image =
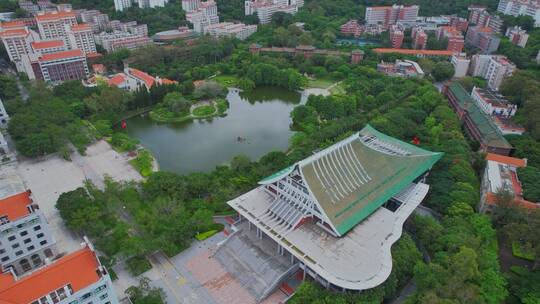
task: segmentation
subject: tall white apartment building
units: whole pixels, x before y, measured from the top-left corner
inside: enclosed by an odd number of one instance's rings
[[[470,63],[471,60],[467,58],[465,53],[459,53],[461,54],[456,54],[452,55],[451,60],[451,62],[454,67],[455,72],[453,77],[458,78],[460,78],[466,76]]]
[[[164,7],[168,2],[168,0],[138,0],[138,4],[140,8],[147,8]]]
[[[367,7],[366,9],[365,16],[366,24],[371,25],[382,25],[386,27],[390,25],[395,24],[399,22],[406,23],[410,23],[415,22],[418,16],[419,6],[415,5],[410,6],[396,5],[391,6],[383,6]]]
[[[517,45],[523,48],[525,47],[528,40],[529,36],[525,30],[521,29],[521,27],[519,26],[513,26],[515,27],[511,27],[507,28],[507,30],[505,34],[513,44]]]
[[[221,23],[213,24],[208,26],[204,29],[204,33],[210,35],[214,37],[234,37],[241,40],[244,40],[257,31],[257,25],[246,25],[242,23],[223,22]]]
[[[470,68],[470,75],[475,76],[481,77],[487,80],[487,84],[490,89],[497,91],[505,78],[513,74],[517,67],[505,56],[499,55],[474,55],[472,58]]]
[[[0,37],[8,54],[10,61],[15,62],[20,61],[23,56],[31,52],[31,43],[37,38],[36,35],[32,35],[31,31],[25,28],[21,29],[11,29],[0,31]]]
[[[40,13],[35,17],[39,31],[39,33],[42,39],[64,39],[68,43],[67,39],[67,35],[66,26],[72,26],[77,24],[76,16],[74,12],[70,11],[59,11],[57,12],[48,12]]]
[[[89,304],[119,304],[118,300],[114,291],[108,271],[100,262],[92,245],[85,238],[85,243],[82,244],[83,248],[60,258],[26,276],[20,277],[8,272],[0,274],[0,302],[16,304],[50,304],[57,303],[64,304],[68,303]]]
[[[67,31],[69,41],[69,45],[74,49],[80,49],[83,53],[88,54],[97,53],[92,27],[88,24],[80,24],[78,25],[74,25],[70,27]]]
[[[277,12],[282,12],[292,14],[294,14],[299,11],[297,10],[304,5],[304,0],[245,0],[245,15],[251,15],[256,13],[258,17],[261,24],[266,24],[270,22],[273,14]]]
[[[0,269],[3,272],[11,270],[18,275],[22,274],[45,264],[46,259],[51,259],[55,253],[55,242],[49,229],[47,221],[40,210],[38,205],[34,203],[31,197],[30,190],[10,195],[1,199],[0,200]]]
[[[132,0],[114,0],[115,10],[118,11],[122,11],[126,9],[127,9],[132,6]]]
[[[498,11],[506,15],[510,15],[515,16],[524,15],[531,16],[535,21],[535,27],[540,27],[540,1],[536,0],[500,0],[497,10]]]
[[[205,2],[201,2],[199,7],[197,9],[186,14],[186,20],[192,23],[194,31],[198,33],[203,33],[206,26],[213,24],[219,23],[219,20],[217,8],[217,4],[212,0],[210,0]]]
[[[182,0],[181,6],[182,4],[182,9],[186,12],[191,12],[196,10],[200,7],[201,1],[202,0]]]

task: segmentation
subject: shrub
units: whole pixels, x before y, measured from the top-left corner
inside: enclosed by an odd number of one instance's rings
[[[134,276],[138,276],[152,268],[152,266],[148,260],[143,256],[136,256],[129,258],[126,262],[126,264],[129,272]]]

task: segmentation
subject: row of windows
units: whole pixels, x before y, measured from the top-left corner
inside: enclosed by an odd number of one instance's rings
[[[9,256],[5,256],[0,259],[0,262],[5,262],[9,260],[10,258]],[[19,250],[15,252],[16,257],[17,256],[19,256],[23,255],[24,251],[23,250]],[[31,245],[32,246],[26,247],[27,251],[31,251],[35,249],[35,246]],[[40,245],[43,246],[47,244],[48,243],[47,240],[44,240],[40,242]],[[6,250],[2,249],[0,250],[0,254],[5,253],[5,251]]]

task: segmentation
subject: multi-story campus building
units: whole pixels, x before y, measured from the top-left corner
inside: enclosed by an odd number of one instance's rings
[[[351,35],[355,37],[360,37],[364,30],[357,20],[350,20],[344,24],[340,26],[340,33],[346,35]]]
[[[241,40],[245,40],[250,36],[257,31],[257,25],[246,25],[242,23],[223,22],[221,23],[213,24],[205,27],[204,33],[216,37],[234,37]]]
[[[69,50],[60,52],[45,54],[36,59],[32,58],[30,62],[35,78],[38,79],[55,84],[70,80],[81,80],[87,78],[89,74],[89,71],[85,55],[81,50],[76,49],[74,50]]]
[[[452,26],[442,26],[437,29],[437,39],[439,40],[443,39],[447,39],[447,50],[449,50],[457,53],[461,53],[464,47],[465,41],[461,31],[456,28]]]
[[[191,12],[196,10],[200,7],[201,1],[202,0],[182,0],[182,9],[186,12]]]
[[[530,16],[534,19],[535,23],[535,27],[540,27],[540,1],[534,0],[500,0],[498,6],[497,11],[502,13],[506,15],[511,15],[516,17],[522,15]]]
[[[217,5],[214,0],[209,0],[205,2],[201,2],[198,8],[186,14],[186,20],[192,23],[194,31],[198,33],[203,33],[206,26],[213,24],[219,23],[219,19],[218,14]]]
[[[489,20],[490,15],[486,7],[480,6],[476,6],[472,5],[468,7],[469,14],[468,19],[469,24],[483,27],[487,27]]]
[[[257,14],[260,23],[265,24],[269,23],[273,14],[277,12],[282,12],[292,14],[294,14],[299,11],[297,10],[304,5],[304,0],[245,0],[245,16],[250,15]]]
[[[404,32],[402,28],[400,26],[396,25],[392,25],[389,30],[389,38],[392,48],[397,48],[398,50],[402,46],[404,38]]]
[[[127,32],[115,31],[111,33],[104,32],[94,36],[96,44],[101,45],[107,52],[111,52],[120,49],[125,48],[130,50],[135,49],[149,45],[153,43],[151,38],[134,34]]]
[[[20,275],[31,270],[44,265],[46,260],[52,258],[55,253],[55,242],[49,229],[47,221],[40,210],[38,205],[34,203],[31,197],[30,190],[18,193],[12,193],[7,196],[0,199],[0,268],[1,272],[9,271],[11,268],[15,274]]]
[[[481,77],[487,80],[488,87],[494,90],[498,90],[503,80],[507,77],[513,74],[517,67],[505,56],[499,55],[473,55],[471,61],[470,69],[469,73],[473,76]]]
[[[523,48],[525,47],[528,40],[529,36],[525,30],[521,29],[521,27],[519,26],[513,26],[515,27],[511,27],[507,28],[507,30],[505,34],[513,44],[517,45]]]
[[[427,44],[428,36],[424,30],[420,27],[413,27],[411,32],[412,42],[412,48],[415,49],[425,49]]]
[[[499,48],[500,40],[492,29],[488,27],[472,26],[468,30],[466,36],[466,42],[470,45],[474,47],[478,48],[485,54],[490,54],[494,52]]]
[[[67,30],[72,26],[77,24],[76,16],[74,12],[70,11],[56,11],[54,12],[40,12],[36,17],[37,24],[41,38],[45,40],[50,39],[62,39],[67,40]]]
[[[379,24],[387,27],[393,24],[400,22],[415,22],[418,16],[419,6],[415,5],[412,6],[395,5],[391,6],[383,6],[367,7],[365,15],[366,24]]]
[[[451,58],[451,64],[453,65],[454,69],[455,72],[453,77],[458,78],[460,78],[466,76],[469,69],[470,61],[471,60],[466,57],[466,54],[462,53],[458,53],[460,54],[454,54]]]
[[[499,93],[491,90],[474,87],[471,93],[472,98],[480,109],[489,117],[503,135],[521,135],[526,131],[525,128],[513,122],[511,119],[517,112],[517,105],[511,103]]]
[[[517,169],[522,168],[527,166],[527,159],[522,159],[488,153],[486,156],[486,165],[482,179],[481,192],[481,196],[479,208],[479,213],[492,213],[497,206],[497,194],[502,191],[508,192],[513,198],[513,203],[517,206],[528,209],[538,209],[540,204],[528,201],[523,198],[523,192],[521,183],[518,178]]]
[[[114,291],[108,271],[101,264],[94,249],[90,243],[86,241],[83,248],[53,261],[49,264],[25,276],[20,277],[8,272],[0,275],[0,302],[14,304],[50,304],[54,303],[105,304],[115,304],[119,303]]]
[[[31,52],[31,43],[36,40],[36,33],[33,34],[32,31],[25,28],[16,28],[14,29],[0,30],[0,37],[8,54],[10,61],[15,62],[19,62],[23,57]]]
[[[122,11],[126,9],[127,9],[132,6],[132,0],[114,0],[115,10],[118,11]]]
[[[454,110],[463,122],[467,132],[472,138],[480,143],[480,150],[485,152],[494,153],[502,155],[509,155],[513,148],[504,137],[497,127],[490,118],[490,117],[483,112],[463,87],[457,81],[443,87],[443,92],[447,97],[450,105]]]
[[[85,54],[91,54],[97,52],[92,27],[88,24],[77,24],[79,25],[74,25],[69,28],[67,32],[69,43],[72,48],[81,50]]]
[[[377,131],[368,125],[359,132],[260,181],[258,187],[227,203],[238,213],[238,220],[234,223],[233,232],[217,249],[213,256],[234,276],[236,268],[246,269],[238,274],[260,302],[289,274],[301,269],[304,276],[309,276],[328,288],[340,291],[358,291],[376,287],[387,279],[392,269],[391,245],[401,237],[403,224],[428,193],[429,186],[424,183],[426,173],[441,157],[443,153],[434,153],[390,137]],[[271,254],[271,261],[264,260],[265,264],[278,265],[270,270],[275,273],[270,279],[268,275],[261,281],[261,274],[260,264],[254,264],[252,270],[250,264],[241,262],[236,256],[254,255],[253,246],[263,246]]]

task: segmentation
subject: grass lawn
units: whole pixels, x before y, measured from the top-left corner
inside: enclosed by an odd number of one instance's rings
[[[197,240],[202,241],[212,236],[218,232],[218,230],[211,230],[209,231],[197,234],[195,237]]]
[[[527,248],[521,245],[517,242],[512,242],[512,252],[514,256],[527,260],[534,261],[535,257],[533,252],[529,250],[527,250]]]
[[[345,89],[340,85],[342,84],[338,84],[336,85],[330,89],[330,93],[333,95],[337,95],[342,94],[340,95],[345,95],[346,93]]]
[[[193,109],[192,114],[193,116],[198,117],[202,117],[212,115],[216,112],[216,108],[212,105],[202,105],[204,106],[200,106]]]
[[[325,78],[320,78],[318,79],[309,79],[308,84],[308,88],[318,88],[325,89],[329,87],[336,82],[332,80]]]
[[[213,80],[222,85],[226,87],[237,87],[238,79],[239,78],[233,75],[219,75],[210,79]]]
[[[148,150],[143,150],[138,153],[138,155],[136,158],[129,161],[132,166],[144,177],[146,177],[150,176],[153,171],[153,158],[151,154]]]

